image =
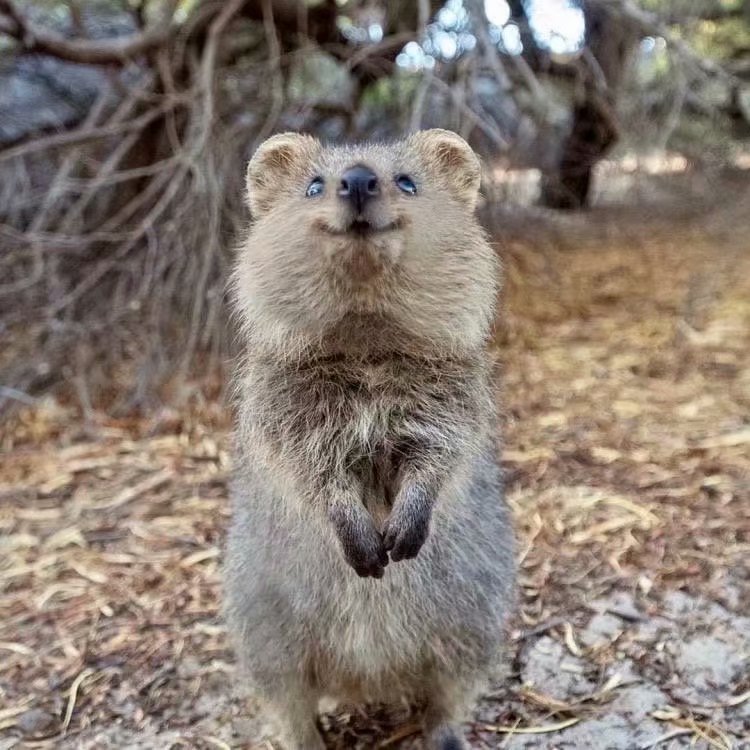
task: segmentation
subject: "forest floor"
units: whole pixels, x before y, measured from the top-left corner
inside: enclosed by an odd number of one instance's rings
[[[506,258],[506,289],[496,348],[504,367],[502,405],[508,497],[519,534],[520,607],[511,630],[509,679],[483,698],[466,732],[473,748],[750,748],[750,233],[738,214],[660,220],[644,218],[640,211],[601,211],[579,216],[525,221],[524,233],[509,231],[498,247]],[[0,486],[0,592],[0,748],[270,748],[263,719],[230,687],[234,668],[219,613],[221,543],[228,522],[227,479],[229,464],[226,408],[207,401],[179,413],[166,408],[148,420],[78,419],[73,409],[48,399],[17,414],[3,435]],[[331,749],[419,747],[413,718],[402,710],[341,708],[321,719]]]

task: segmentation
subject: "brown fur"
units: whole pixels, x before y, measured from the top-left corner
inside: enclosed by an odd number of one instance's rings
[[[437,750],[459,747],[455,723],[496,663],[513,591],[513,540],[501,492],[496,446],[491,363],[485,349],[496,296],[497,260],[473,214],[481,175],[478,160],[464,140],[446,131],[424,131],[395,144],[331,148],[298,133],[275,136],[261,146],[248,167],[248,199],[255,221],[239,253],[233,289],[245,350],[238,383],[237,476],[234,489],[235,513],[226,562],[227,615],[251,684],[276,712],[290,749],[323,748],[314,723],[314,704],[323,693],[347,700],[396,700],[402,697],[424,703],[427,740]],[[364,210],[369,232],[353,230],[351,208],[336,192],[342,172],[355,164],[365,164],[377,174],[382,192]],[[397,174],[410,174],[417,186],[417,195],[402,194],[393,181]],[[324,194],[306,198],[305,188],[316,175],[325,178]]]

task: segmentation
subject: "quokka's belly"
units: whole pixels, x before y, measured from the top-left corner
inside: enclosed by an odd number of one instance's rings
[[[394,686],[401,695],[417,697],[428,675],[437,671],[464,673],[486,668],[502,639],[503,623],[507,614],[500,583],[488,570],[482,576],[462,568],[462,555],[436,532],[428,541],[416,559],[388,564],[383,580],[361,579],[346,565],[340,570],[341,580],[323,593],[326,603],[317,615],[311,645],[322,686],[338,696],[369,700],[385,700],[394,695]]]
[[[367,592],[358,586],[348,590],[331,605],[339,610],[327,627],[320,628],[312,644],[317,664],[315,669],[324,690],[335,697],[351,700],[391,701],[395,695],[418,696],[426,675],[435,661],[434,647],[441,638],[439,623],[427,613],[419,592],[412,590],[412,596],[405,596],[383,580],[366,579],[362,582],[379,591]]]

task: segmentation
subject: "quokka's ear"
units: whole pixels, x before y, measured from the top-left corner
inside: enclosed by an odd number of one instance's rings
[[[454,132],[442,129],[430,129],[415,133],[410,138],[411,143],[419,152],[426,165],[442,178],[458,199],[465,203],[473,210],[477,203],[481,178],[481,165],[478,157],[466,141]]]
[[[317,154],[320,148],[320,142],[312,136],[293,132],[287,132],[272,136],[258,147],[248,165],[246,175],[246,186],[249,205],[254,217],[260,216],[272,207],[276,199],[297,182],[302,182],[309,172],[309,163]]]

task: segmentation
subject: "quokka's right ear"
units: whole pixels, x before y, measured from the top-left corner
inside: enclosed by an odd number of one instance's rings
[[[320,142],[312,136],[293,132],[287,132],[272,136],[258,147],[248,165],[246,175],[246,186],[249,206],[253,216],[258,217],[270,209],[278,197],[289,190],[292,185],[303,182],[309,171],[309,162],[314,159],[320,148]]]

